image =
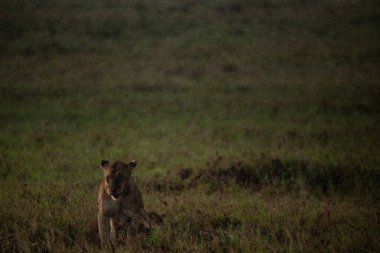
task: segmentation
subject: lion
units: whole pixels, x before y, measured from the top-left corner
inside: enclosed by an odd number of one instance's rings
[[[145,213],[142,195],[132,177],[132,172],[138,163],[134,160],[128,163],[117,161],[110,163],[108,160],[104,159],[100,163],[104,176],[99,188],[98,203],[99,210],[98,217],[98,226],[101,243],[101,247],[104,249],[110,249],[114,250],[120,240],[120,239],[132,236],[146,228],[143,221]]]

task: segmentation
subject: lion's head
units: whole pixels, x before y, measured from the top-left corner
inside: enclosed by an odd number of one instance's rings
[[[116,161],[112,163],[105,159],[103,159],[100,164],[103,171],[105,183],[105,187],[107,194],[109,194],[113,200],[117,200],[121,194],[128,191],[130,182],[131,182],[131,178],[132,170],[136,167],[137,163],[134,159],[130,163],[125,163],[120,161]]]

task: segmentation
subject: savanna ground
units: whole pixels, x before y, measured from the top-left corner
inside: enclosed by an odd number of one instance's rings
[[[380,252],[379,182],[380,178],[380,71],[380,4],[376,1],[343,0],[319,1],[286,0],[186,1],[175,0],[149,1],[94,0],[42,1],[1,0],[0,36],[0,247],[2,252],[61,252],[100,251],[97,230],[97,188],[102,176],[99,163],[102,158],[139,161],[134,176],[143,193],[147,210],[161,215],[164,221],[155,223],[152,235],[138,237],[120,251],[194,252]]]

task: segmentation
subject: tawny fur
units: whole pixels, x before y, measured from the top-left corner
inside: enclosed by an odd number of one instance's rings
[[[118,161],[111,163],[106,160],[102,160],[101,167],[103,171],[104,177],[100,185],[98,199],[98,205],[99,209],[98,218],[98,223],[99,233],[102,249],[114,249],[120,240],[132,235],[137,233],[142,223],[141,221],[145,215],[142,195],[132,177],[132,171],[136,165],[136,161],[125,163]]]

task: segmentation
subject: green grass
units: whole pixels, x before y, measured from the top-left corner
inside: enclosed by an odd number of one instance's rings
[[[143,193],[146,209],[164,215],[164,222],[155,226],[152,235],[137,238],[123,251],[266,252],[379,252],[379,224],[380,116],[379,60],[380,6],[376,1],[270,1],[179,1],[174,0],[156,1],[1,1],[4,11],[0,18],[0,209],[0,247],[2,252],[97,251],[99,246],[96,219],[97,186],[101,179],[100,160],[138,160],[134,176]],[[187,169],[192,173],[183,180],[177,175]]]

